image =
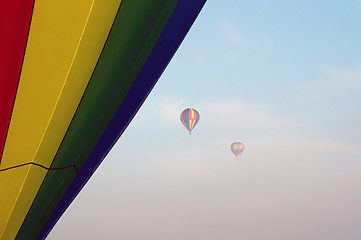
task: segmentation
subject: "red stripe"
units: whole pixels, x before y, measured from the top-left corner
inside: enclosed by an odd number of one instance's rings
[[[9,0],[2,0],[0,4],[0,36],[1,34],[0,43],[0,156],[1,158],[10,119],[19,79],[29,29],[33,7],[34,0],[23,0],[19,1]]]

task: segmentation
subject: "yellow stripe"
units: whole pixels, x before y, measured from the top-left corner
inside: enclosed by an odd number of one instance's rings
[[[49,167],[65,133],[93,71],[107,37],[121,0],[69,0],[57,1],[37,0],[35,5],[24,63],[12,117],[0,167],[2,169],[32,161]],[[30,170],[40,168],[35,166],[28,166],[0,173],[0,190],[2,198],[0,198],[1,213],[0,228],[0,239],[13,239],[17,232],[45,176],[46,170]],[[9,182],[13,184],[9,187]]]
[[[0,185],[1,191],[6,193],[0,195],[1,208],[0,209],[0,226],[2,227],[2,231],[0,233],[0,239],[14,239],[16,234],[22,223],[25,217],[27,210],[31,207],[32,201],[29,201],[28,196],[34,195],[33,186],[34,182],[42,182],[42,181],[46,174],[46,170],[40,167],[36,166],[28,166],[30,165],[18,168],[8,171],[1,172],[0,177]],[[17,211],[10,212],[11,208],[8,207],[14,206],[15,202],[17,207]]]
[[[192,109],[190,109],[191,113],[191,119],[193,120],[194,119],[195,111]]]

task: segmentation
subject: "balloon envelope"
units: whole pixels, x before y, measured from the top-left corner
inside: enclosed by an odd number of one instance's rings
[[[200,118],[200,116],[198,112],[195,109],[191,108],[186,108],[180,115],[180,117],[181,121],[185,127],[189,130],[189,135],[191,132],[198,122]]]
[[[0,239],[44,239],[66,209],[89,179],[133,118],[137,112],[180,45],[206,0],[159,0],[155,1],[143,0],[80,0],[44,1],[24,0],[20,1],[2,0],[0,4],[0,17],[7,24],[0,24],[0,160]]]
[[[239,158],[243,152],[244,150],[244,145],[242,143],[238,142],[235,142],[231,144],[231,150],[237,158]]]

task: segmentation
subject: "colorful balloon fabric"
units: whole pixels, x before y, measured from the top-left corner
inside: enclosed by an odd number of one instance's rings
[[[189,134],[191,134],[191,132],[198,122],[200,118],[200,116],[198,112],[194,109],[192,108],[188,108],[183,111],[182,112],[180,116],[181,121],[185,127],[189,130]]]
[[[0,240],[45,239],[55,224],[89,179],[128,125],[152,89],[179,46],[204,5],[205,0],[159,0],[155,1],[143,0],[64,0],[60,1],[46,0],[2,0],[0,4],[0,54]]]
[[[237,158],[239,158],[243,152],[244,150],[244,145],[242,143],[238,142],[235,142],[231,144],[231,150]]]

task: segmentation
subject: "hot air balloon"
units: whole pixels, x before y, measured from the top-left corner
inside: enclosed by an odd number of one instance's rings
[[[237,158],[238,159],[240,157],[244,150],[244,145],[242,143],[238,142],[235,142],[231,144],[231,150]]]
[[[138,111],[183,40],[204,4],[206,0],[159,0],[155,1],[143,0],[66,0],[60,1],[22,0],[18,1],[2,0],[0,6],[0,165],[0,239],[44,239],[67,208],[89,179]]]
[[[180,115],[180,117],[181,121],[185,127],[189,130],[189,134],[191,134],[191,132],[198,122],[200,118],[200,116],[198,112],[195,109],[191,108],[186,108]]]

